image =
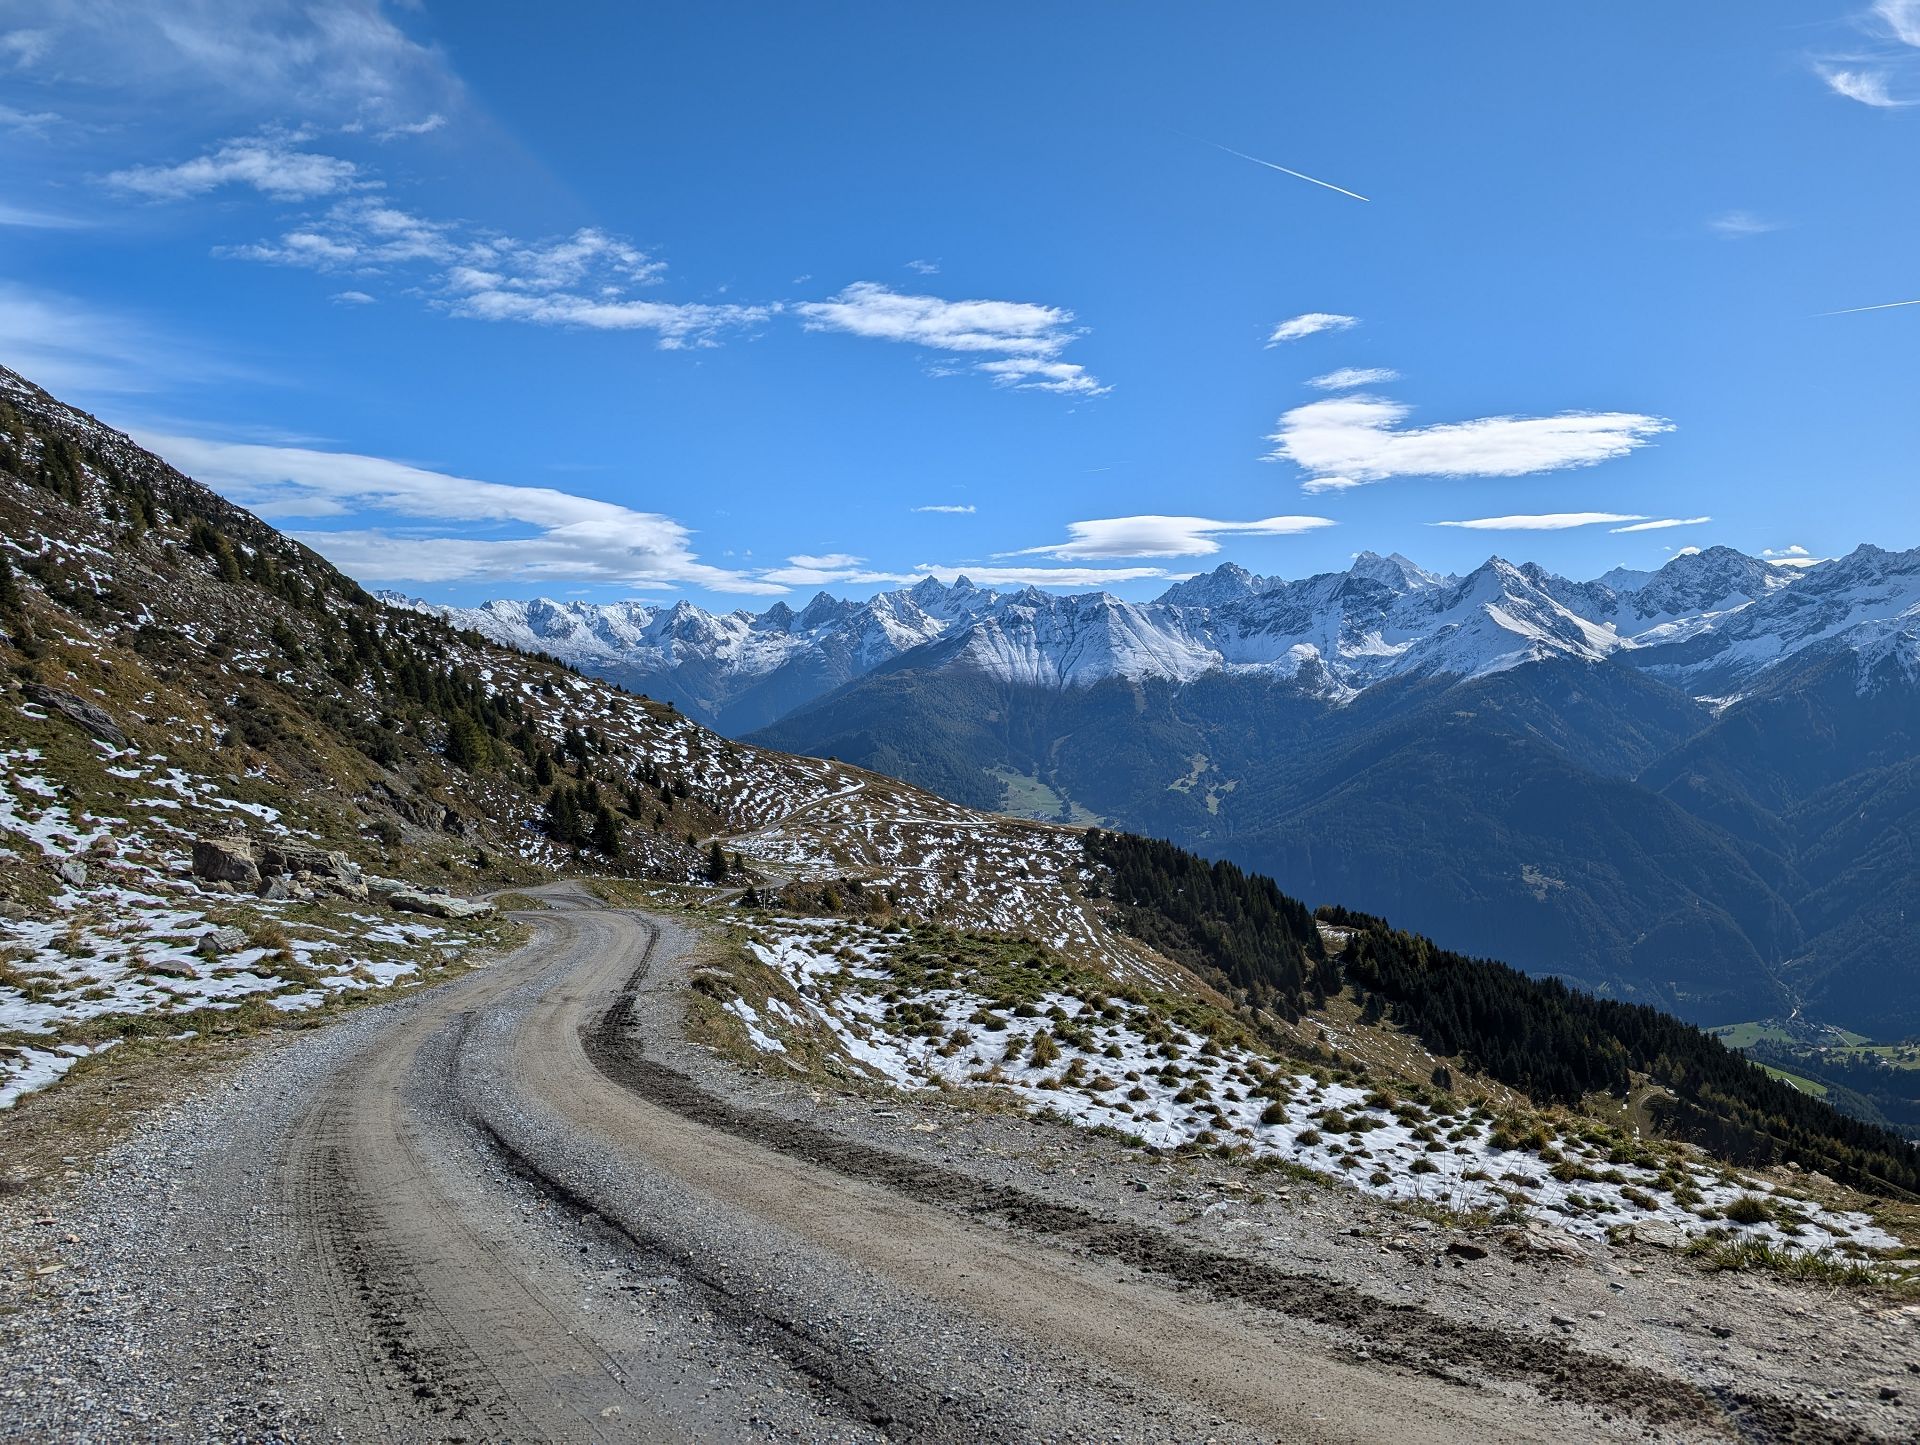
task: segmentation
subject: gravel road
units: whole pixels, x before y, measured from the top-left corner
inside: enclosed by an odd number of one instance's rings
[[[725,1097],[667,1064],[642,1036],[664,1012],[633,1002],[692,947],[693,937],[667,919],[607,908],[560,884],[515,955],[409,1001],[370,1010],[249,1061],[223,1083],[138,1129],[61,1208],[63,1273],[1,1325],[0,1429],[8,1438],[106,1440],[1424,1440],[1727,1438],[1736,1418],[1694,1384],[1518,1332],[1473,1327],[1217,1252],[1191,1237],[1048,1200]],[[1861,1438],[1820,1418],[1747,1415],[1742,1433],[1801,1439]]]

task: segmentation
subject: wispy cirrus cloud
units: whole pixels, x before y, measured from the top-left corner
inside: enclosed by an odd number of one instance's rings
[[[1344,390],[1363,386],[1389,383],[1399,379],[1399,373],[1389,368],[1362,368],[1346,367],[1310,379],[1308,385],[1321,390]]]
[[[1781,230],[1781,224],[1745,210],[1730,210],[1711,218],[1707,223],[1708,229],[1721,238],[1728,240],[1743,240]]]
[[[1916,85],[1914,49],[1920,49],[1920,0],[1878,0],[1856,18],[1856,26],[1873,42],[1846,56],[1816,59],[1813,69],[1834,94],[1876,109],[1902,109],[1920,103],[1920,85]]]
[[[457,105],[462,91],[440,52],[409,37],[379,0],[204,0],[162,4],[147,0],[0,0],[0,51],[23,82],[112,89],[151,98],[187,95],[200,113],[263,112],[404,126]]]
[[[1269,347],[1326,332],[1349,330],[1359,324],[1359,317],[1336,313],[1311,312],[1300,314],[1284,320],[1277,324],[1267,340]]]
[[[0,104],[0,128],[11,133],[34,136],[41,135],[60,123],[62,118],[58,113],[50,110],[26,111],[10,105]]]
[[[985,300],[953,301],[933,296],[900,293],[878,283],[857,281],[825,301],[798,303],[794,308],[806,329],[914,345],[958,357],[981,357],[969,366],[1005,387],[1087,397],[1109,391],[1082,365],[1061,360],[1060,353],[1083,333],[1069,309],[1032,303]]]
[[[923,513],[957,515],[970,515],[976,513],[976,506],[972,504],[927,504],[913,507],[911,510],[916,513]]]
[[[1665,418],[1630,412],[1569,412],[1539,417],[1496,416],[1421,427],[1403,427],[1411,407],[1377,395],[1357,393],[1312,402],[1284,413],[1269,440],[1274,444],[1264,460],[1290,462],[1309,473],[1302,490],[1312,493],[1339,491],[1399,476],[1512,477],[1592,465],[1628,454],[1675,428]]]
[[[59,230],[84,228],[92,223],[76,217],[0,202],[0,227]]]
[[[1892,78],[1883,70],[1817,65],[1815,69],[1833,93],[1873,108],[1884,109],[1904,108],[1915,104],[1913,100],[1895,96],[1891,90]]]
[[[1871,13],[1899,42],[1908,46],[1920,48],[1920,0],[1876,0]]]
[[[1277,516],[1257,520],[1235,521],[1186,516],[1144,515],[1068,522],[1069,540],[1002,553],[1000,557],[1049,556],[1061,560],[1089,560],[1210,555],[1219,551],[1221,536],[1279,536],[1296,535],[1336,525],[1332,519],[1314,516]]]
[[[1572,512],[1565,513],[1512,515],[1462,520],[1437,521],[1427,525],[1481,531],[1544,531],[1565,530],[1606,523],[1640,522],[1646,519],[1636,515],[1599,512]]]
[[[1664,518],[1640,520],[1630,525],[1615,527],[1610,529],[1614,534],[1647,532],[1674,528],[1708,524],[1714,520],[1711,516],[1700,516],[1688,518]]]
[[[300,201],[338,194],[362,184],[358,166],[352,161],[299,147],[306,138],[297,134],[269,135],[227,141],[210,151],[179,163],[136,166],[110,172],[104,179],[111,187],[155,200],[174,201],[197,197],[230,185],[247,186],[277,201]]]
[[[132,315],[106,309],[61,293],[0,281],[0,362],[53,392],[71,398],[154,393],[174,383],[217,380],[231,382],[245,371],[230,359],[212,356]]]

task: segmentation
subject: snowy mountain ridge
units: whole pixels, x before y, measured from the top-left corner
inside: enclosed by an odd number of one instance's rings
[[[1480,677],[1546,658],[1616,659],[1697,695],[1728,696],[1751,686],[1765,670],[1815,644],[1901,651],[1891,639],[1920,627],[1920,549],[1893,553],[1867,544],[1841,559],[1811,567],[1787,567],[1720,546],[1675,557],[1656,572],[1615,571],[1584,583],[1495,557],[1465,576],[1438,575],[1399,555],[1358,554],[1349,569],[1295,580],[1260,576],[1232,563],[1175,584],[1153,602],[1131,602],[1101,591],[1060,595],[1030,587],[1009,593],[932,579],[856,601],[820,593],[799,612],[781,602],[762,612],[711,613],[690,604],[493,601],[471,609],[407,602],[492,638],[680,701],[697,714],[743,731],[920,648],[927,667],[963,667],[1011,684],[1061,688],[1089,686],[1111,678],[1186,683],[1214,671],[1268,673],[1336,702],[1390,679],[1427,676]],[[750,695],[752,716],[729,720],[727,712]]]

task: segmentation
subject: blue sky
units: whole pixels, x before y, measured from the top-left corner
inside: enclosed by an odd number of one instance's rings
[[[495,595],[678,597],[732,607],[825,587],[855,593],[928,572],[1148,594],[1220,560],[1300,576],[1372,548],[1456,571],[1498,552],[1581,577],[1714,543],[1807,555],[1918,543],[1916,357],[1920,302],[1920,2],[1559,5],[572,5],[162,0],[0,1],[0,358],[317,546],[367,582],[459,602]]]

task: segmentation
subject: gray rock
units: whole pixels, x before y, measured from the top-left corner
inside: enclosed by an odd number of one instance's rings
[[[65,858],[54,864],[54,873],[62,881],[76,888],[85,886],[88,880],[88,870],[84,862],[76,858]]]
[[[1510,1231],[1502,1239],[1516,1254],[1563,1259],[1573,1261],[1588,1259],[1590,1250],[1587,1243],[1571,1233],[1537,1221],[1529,1221],[1524,1227]]]
[[[232,926],[216,927],[201,935],[195,946],[196,951],[207,957],[216,957],[236,951],[246,946],[248,939],[244,931]]]
[[[400,911],[412,912],[449,920],[464,919],[491,915],[494,911],[490,903],[428,893],[409,888],[400,888],[389,893],[385,900],[388,906]]]
[[[1683,1228],[1669,1221],[1657,1220],[1636,1222],[1624,1232],[1634,1241],[1665,1250],[1682,1250],[1691,1242],[1691,1236]]]
[[[95,704],[70,693],[36,683],[26,683],[22,689],[30,701],[65,717],[95,737],[116,747],[127,747],[129,738],[109,714]]]
[[[276,875],[264,880],[259,889],[259,896],[268,901],[287,901],[296,897],[296,890],[291,881],[283,875]]]
[[[327,850],[284,841],[277,841],[266,844],[260,860],[263,873],[309,874],[321,878],[352,882],[360,881],[362,875],[359,866],[344,853],[336,850]]]
[[[193,872],[195,877],[217,882],[239,883],[251,887],[257,886],[261,878],[258,859],[251,841],[243,836],[236,835],[228,837],[202,838],[195,841],[193,849]]]

